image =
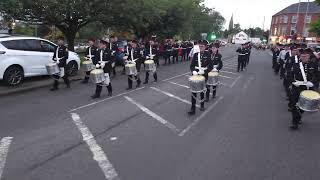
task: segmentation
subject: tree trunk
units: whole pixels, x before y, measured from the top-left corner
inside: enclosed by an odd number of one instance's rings
[[[65,33],[65,35],[67,40],[68,46],[68,50],[73,51],[74,51],[75,40],[76,34],[78,32],[74,31],[69,31]]]

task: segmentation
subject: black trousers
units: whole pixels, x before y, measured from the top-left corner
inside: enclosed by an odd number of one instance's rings
[[[62,78],[64,81],[64,83],[68,86],[66,87],[70,87],[70,83],[69,76],[66,70],[66,68],[64,68],[65,74]],[[57,89],[59,86],[59,82],[60,76],[58,75],[53,75],[54,80],[53,87],[55,89]]]
[[[149,73],[150,75],[149,71],[146,71],[145,82],[148,83],[149,79]],[[153,74],[154,80],[157,81],[158,80],[157,76],[157,72],[155,71]]]
[[[305,112],[302,110],[298,107],[296,105],[299,100],[300,94],[302,91],[308,89],[304,86],[297,87],[293,86],[292,89],[292,95],[290,101],[291,101],[292,109],[292,124],[294,125],[298,125],[301,120],[302,116],[302,114]]]
[[[95,95],[99,97],[100,97],[102,91],[103,85],[104,84],[100,83],[96,85]],[[112,86],[111,81],[107,87],[108,93],[112,93]]]
[[[191,100],[192,103],[191,107],[191,111],[195,111],[196,109],[196,103],[197,93],[192,93]],[[201,100],[200,105],[201,103],[201,108],[204,108],[204,92],[200,93]]]
[[[279,64],[280,77],[283,78],[285,77],[285,73],[286,71],[285,66],[284,68],[285,63],[282,59]]]
[[[173,63],[176,63],[174,62],[178,63],[179,59],[179,56],[177,51],[174,51],[173,54]]]
[[[210,96],[211,86],[213,90],[212,93],[213,91],[213,96],[211,97],[215,98],[216,96],[217,86],[213,86],[207,85],[206,88],[207,86],[206,99],[209,99]]]
[[[88,72],[85,72],[85,79],[83,80],[88,81],[90,77],[90,71],[86,71]]]
[[[242,72],[245,67],[245,59],[243,57],[239,57],[238,60],[238,68],[237,69],[239,73],[240,69]]]
[[[166,63],[171,64],[171,52],[165,52],[165,56],[164,54],[165,58],[165,64],[168,64]]]
[[[272,61],[272,68],[275,69],[276,68],[277,60],[278,59],[273,58]]]
[[[138,87],[141,83],[141,81],[139,75],[133,76],[135,75],[128,75],[128,88],[130,88],[131,89],[133,84],[133,80],[136,80],[137,81],[137,85]]]

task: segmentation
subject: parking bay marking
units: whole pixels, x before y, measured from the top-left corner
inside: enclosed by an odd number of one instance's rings
[[[144,89],[146,87],[142,87],[131,91],[122,93],[108,98],[98,101],[82,106],[76,108],[69,111],[69,113],[74,112],[81,109],[95,105],[103,102],[109,100],[114,99],[114,98],[122,96],[130,93]]]
[[[83,141],[85,141],[93,155],[93,160],[97,161],[107,180],[120,180],[116,171],[113,166],[108,159],[106,155],[102,149],[95,140],[93,135],[88,128],[83,122],[78,114],[74,113],[71,113],[72,119],[74,123],[77,127],[79,131],[80,131],[83,138]]]
[[[224,98],[222,97],[221,97],[213,104],[203,113],[192,123],[185,129],[182,131],[181,132],[179,135],[181,137],[185,135],[187,133],[202,120],[207,114],[213,110],[213,108],[217,106],[219,102]]]
[[[170,93],[159,89],[154,87],[149,87],[152,89],[163,94],[175,99],[185,103],[191,105],[191,102],[187,100],[181,98]],[[201,107],[198,105],[196,105],[196,107]]]
[[[9,151],[10,144],[12,143],[13,137],[5,137],[1,139],[0,144],[0,180],[2,176],[2,175],[5,165],[7,157],[7,155]]]
[[[126,96],[124,96],[128,101],[135,105],[142,111],[156,120],[171,130],[176,133],[179,133],[180,131],[180,130],[176,128],[176,126],[169,122],[164,119],[147,108],[141,104]]]

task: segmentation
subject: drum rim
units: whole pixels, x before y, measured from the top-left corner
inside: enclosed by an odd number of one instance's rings
[[[318,109],[314,110],[308,110],[304,108],[303,109],[299,103],[297,103],[297,106],[302,110],[306,112],[318,112],[320,110],[320,106],[319,105]]]

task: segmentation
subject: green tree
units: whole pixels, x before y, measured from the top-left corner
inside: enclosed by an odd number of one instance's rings
[[[74,50],[74,41],[77,33],[80,29],[88,24],[97,20],[100,15],[112,12],[112,8],[116,3],[112,0],[93,0],[89,1],[85,0],[22,0],[6,0],[0,2],[0,12],[15,19],[30,22],[40,22],[45,24],[52,25],[56,26],[65,36],[67,40],[68,44],[70,50]]]

